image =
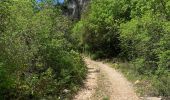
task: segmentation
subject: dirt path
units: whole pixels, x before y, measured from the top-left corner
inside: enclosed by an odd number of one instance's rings
[[[136,94],[135,93],[131,83],[130,83],[123,77],[121,73],[117,72],[116,70],[112,68],[108,65],[101,62],[97,62],[89,59],[85,59],[85,61],[87,64],[89,71],[89,75],[88,73],[87,79],[85,82],[85,87],[75,96],[74,100],[139,100]]]

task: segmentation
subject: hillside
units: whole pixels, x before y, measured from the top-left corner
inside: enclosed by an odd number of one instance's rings
[[[170,96],[170,0],[63,0],[65,1],[57,0],[0,0],[0,82],[0,100],[62,100],[81,99],[87,96],[91,100],[100,99],[109,100],[126,100],[139,99],[142,97],[157,97],[157,99],[164,98],[168,100]],[[93,79],[89,79],[93,84],[84,83],[92,73]],[[97,88],[94,89],[82,88],[87,85]],[[106,61],[109,65],[98,61]],[[84,59],[84,55],[90,57]],[[83,89],[86,91],[81,93]]]

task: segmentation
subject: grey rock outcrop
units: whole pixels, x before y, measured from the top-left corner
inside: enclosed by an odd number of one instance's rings
[[[84,10],[90,0],[67,0],[66,7],[67,7],[67,11],[64,12],[66,15],[72,17],[74,19],[80,19],[81,15],[81,14]]]

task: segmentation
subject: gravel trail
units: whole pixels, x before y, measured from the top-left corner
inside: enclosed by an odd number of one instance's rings
[[[85,61],[88,67],[89,71],[87,78],[85,81],[85,85],[77,94],[74,98],[73,100],[140,100],[134,91],[133,85],[129,82],[127,80],[121,73],[117,71],[113,68],[112,68],[107,64],[102,63],[104,62],[100,62],[94,61],[88,58],[85,58]]]

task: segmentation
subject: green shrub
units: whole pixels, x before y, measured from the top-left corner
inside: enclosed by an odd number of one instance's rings
[[[120,29],[121,33],[120,34],[121,45],[122,51],[120,55],[121,56],[126,58],[131,61],[134,65],[134,66],[133,70],[137,72],[139,75],[147,77],[151,80],[154,89],[155,95],[159,95],[168,96],[169,94],[169,88],[167,88],[170,84],[168,80],[169,76],[169,49],[169,21],[163,16],[166,16],[165,13],[159,12],[158,9],[161,10],[163,9],[157,8],[159,9],[152,8],[156,11],[154,12],[150,11],[150,9],[146,8],[143,4],[144,8],[144,10],[137,14],[131,21],[124,23],[121,24]],[[155,3],[153,4],[157,4],[156,0]],[[156,12],[156,15],[152,15],[155,14]],[[137,10],[136,12],[139,10],[135,9]],[[142,15],[137,15],[140,14]]]
[[[170,76],[169,72],[167,72],[163,71],[165,72],[160,74],[162,75],[154,76],[154,77],[152,81],[152,83],[155,93],[154,91],[155,95],[157,95],[160,96],[158,95],[167,96],[167,98],[170,94],[170,87],[169,89],[170,85],[170,81],[168,80],[170,80]]]
[[[83,82],[84,77],[85,78],[87,70],[83,60],[79,53],[76,52],[72,49],[75,49],[73,45],[70,41],[70,27],[71,21],[66,17],[62,15],[59,8],[51,5],[51,3],[47,2],[38,3],[34,5],[35,2],[31,0],[23,0],[19,1],[13,0],[9,2],[4,1],[0,1],[0,3],[4,8],[3,16],[6,16],[6,13],[9,13],[8,17],[3,19],[3,27],[3,32],[0,36],[0,45],[1,49],[0,54],[0,90],[0,99],[14,99],[18,100],[29,99],[57,99],[59,98],[64,99],[70,97]],[[65,94],[64,90],[68,90],[69,92]],[[40,7],[37,10],[36,7]],[[4,27],[6,28],[4,31]]]

